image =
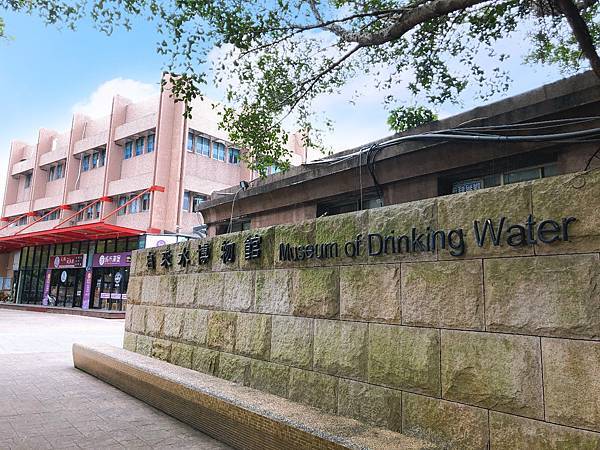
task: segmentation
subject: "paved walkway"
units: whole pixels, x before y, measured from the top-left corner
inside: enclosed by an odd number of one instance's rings
[[[119,449],[227,449],[230,448],[169,416],[73,367],[71,352],[71,343],[104,343],[121,346],[124,321],[31,312],[0,310],[0,449],[66,449],[70,448]]]

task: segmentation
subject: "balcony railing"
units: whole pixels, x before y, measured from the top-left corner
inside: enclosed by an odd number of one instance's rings
[[[74,154],[78,154],[88,150],[107,145],[108,141],[108,130],[105,131],[80,140],[75,143],[74,148]]]
[[[156,127],[157,123],[158,117],[157,113],[152,113],[138,119],[124,124],[116,128],[115,135],[115,141],[117,141],[143,133]]]
[[[29,158],[22,161],[20,161],[14,164],[11,171],[11,175],[13,176],[32,170],[34,166],[34,160],[33,158]]]

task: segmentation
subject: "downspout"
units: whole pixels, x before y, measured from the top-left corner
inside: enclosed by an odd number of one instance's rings
[[[186,153],[187,134],[189,131],[186,132],[188,119],[184,115],[183,129],[182,131],[183,133],[181,149],[180,166],[179,180],[178,199],[177,204],[176,229],[176,233],[179,233],[180,227],[181,213],[182,207],[181,207],[184,189],[183,177],[184,175],[184,165]]]
[[[159,97],[159,103],[158,107],[156,127],[155,132],[155,146],[154,157],[153,178],[152,185],[157,185],[157,178],[158,156],[161,150],[161,146],[159,144],[160,134],[159,136],[161,125],[162,120],[163,98],[163,89],[161,85],[161,91]],[[156,202],[154,193],[150,193],[151,197],[151,204],[149,220],[148,228],[153,228],[153,219],[154,215],[155,203]]]

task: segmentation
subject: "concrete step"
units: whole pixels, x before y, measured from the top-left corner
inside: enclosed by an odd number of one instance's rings
[[[74,307],[67,307],[51,306],[28,304],[18,304],[6,302],[0,302],[0,309],[4,309],[23,310],[33,312],[39,312],[74,315],[110,319],[125,319],[125,311],[117,311],[93,309],[85,309]]]
[[[244,386],[112,346],[89,346],[73,344],[73,358],[75,367],[96,377],[237,449],[275,450],[290,449],[391,449],[413,450],[437,448],[432,444],[420,439],[364,424],[355,420],[331,414]]]

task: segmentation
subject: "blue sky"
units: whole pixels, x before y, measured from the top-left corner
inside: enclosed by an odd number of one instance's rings
[[[42,127],[64,131],[69,127],[73,110],[80,110],[93,115],[102,113],[114,91],[135,100],[158,89],[163,60],[155,51],[156,34],[153,24],[143,21],[134,24],[134,30],[130,32],[121,30],[108,37],[95,30],[88,24],[82,24],[76,32],[44,26],[39,19],[25,15],[6,13],[0,10],[0,15],[5,19],[8,34],[15,39],[0,43],[0,99],[2,103],[0,126],[0,195],[3,189],[10,143],[13,138],[33,142],[37,139],[37,130]],[[364,94],[353,106],[347,102],[352,95],[351,87],[341,95],[321,99],[317,104],[335,121],[335,131],[327,135],[326,141],[336,150],[352,147],[390,134],[385,123],[386,114],[380,102],[384,94],[370,90],[368,80],[357,79],[352,87],[360,89]],[[562,77],[555,69],[529,67],[520,64],[523,46],[520,38],[502,44],[505,50],[514,55],[510,64],[511,73],[515,81],[507,95],[513,95]],[[474,107],[482,102],[466,97],[462,105],[451,105],[440,109],[439,113],[443,116]],[[409,97],[401,85],[394,94],[400,99]],[[211,92],[212,96],[218,98],[218,92]]]

